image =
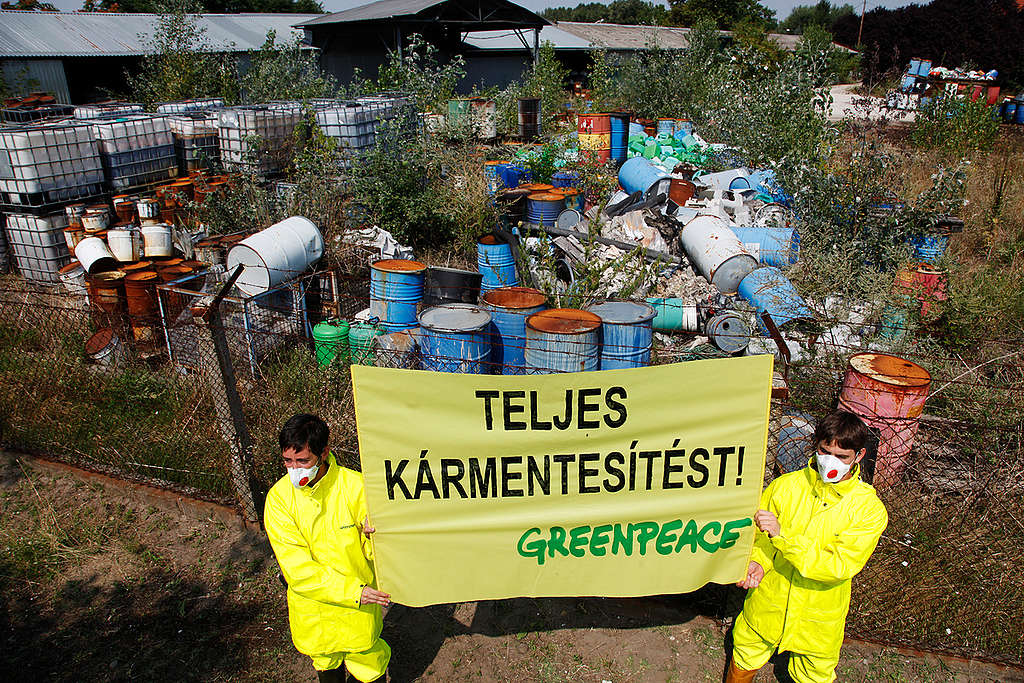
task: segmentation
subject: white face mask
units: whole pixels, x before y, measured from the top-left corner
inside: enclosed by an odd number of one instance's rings
[[[291,482],[296,488],[300,488],[309,484],[316,476],[319,470],[319,463],[310,468],[287,468]]]
[[[817,467],[821,479],[827,483],[836,483],[843,479],[850,470],[853,464],[847,464],[836,456],[829,453],[818,452],[815,456],[816,457]]]

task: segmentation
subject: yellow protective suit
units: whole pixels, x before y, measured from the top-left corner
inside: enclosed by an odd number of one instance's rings
[[[762,493],[759,507],[774,513],[780,521],[781,532],[773,539],[761,531],[756,535],[752,558],[766,570],[759,586],[748,591],[736,635],[742,637],[747,627],[774,649],[831,661],[834,669],[844,637],[845,620],[849,609],[852,577],[865,566],[888,522],[888,515],[872,486],[859,480],[859,465],[854,468],[851,478],[834,485],[821,481],[813,457],[807,468],[778,477]],[[759,668],[764,662],[750,662],[740,647],[733,651],[739,668]]]
[[[363,586],[376,587],[371,545],[362,533],[362,524],[367,515],[362,474],[339,465],[330,453],[328,472],[312,487],[295,488],[286,475],[269,490],[265,507],[265,528],[287,584],[287,599],[292,639],[298,651],[310,656],[320,669],[331,668],[326,662],[340,662],[346,653],[362,653],[365,659],[382,664],[379,674],[386,668],[390,651],[379,637],[382,627],[382,613],[379,605],[359,605]]]

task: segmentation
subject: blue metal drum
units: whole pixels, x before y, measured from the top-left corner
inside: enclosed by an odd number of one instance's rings
[[[416,261],[393,259],[376,261],[371,266],[370,291],[370,308],[371,316],[376,317],[387,332],[394,332],[417,327],[417,308],[423,296],[426,265]]]
[[[484,165],[484,174],[486,181],[488,194],[493,196],[499,191],[508,187],[505,183],[504,172],[508,164],[500,161],[487,161]]]
[[[538,290],[524,287],[507,287],[489,291],[483,297],[481,307],[491,315],[491,323],[489,331],[491,342],[491,370],[493,374],[518,375],[527,373],[524,353],[526,342],[526,321],[529,316],[546,309],[546,296]]]
[[[768,266],[752,270],[738,285],[738,295],[753,305],[759,316],[766,311],[770,314],[777,327],[781,328],[794,321],[813,320],[814,314],[792,284],[778,268]],[[758,317],[759,326],[764,327]]]
[[[733,231],[743,244],[745,249],[752,255],[756,257],[760,264],[779,267],[784,267],[794,264],[798,261],[800,240],[799,234],[794,228],[784,227],[741,227],[733,227]]]
[[[528,195],[526,216],[527,222],[545,226],[553,226],[558,215],[565,207],[565,196],[561,194],[552,192],[539,192]]]
[[[607,301],[587,307],[587,311],[597,315],[602,319],[601,332],[600,370],[643,367],[649,365],[653,338],[653,321],[656,316],[656,310],[648,303],[627,301]]]
[[[490,339],[488,331],[491,321],[491,315],[479,306],[457,303],[428,308],[420,314],[422,365],[423,369],[432,371],[468,374],[485,374],[489,371]]]
[[[1001,111],[1002,119],[1004,123],[1012,124],[1013,123],[1018,106],[1016,100],[1009,99],[1004,101],[1001,107]]]
[[[610,158],[615,161],[620,162],[625,160],[628,146],[629,128],[629,114],[618,112],[613,112],[609,114],[610,120]]]
[[[657,187],[664,181],[666,192],[670,177],[667,172],[653,165],[650,161],[643,157],[634,157],[625,161],[620,168],[618,174],[619,184],[627,194],[632,194],[638,191],[646,193]]]
[[[527,374],[547,374],[598,370],[599,358],[601,319],[596,314],[578,309],[549,309],[534,314],[527,319],[525,357]]]
[[[558,171],[552,175],[551,181],[551,185],[556,188],[565,187],[577,187],[580,181],[580,177],[576,173],[569,171]]]
[[[518,286],[519,282],[515,261],[511,246],[492,235],[486,235],[477,242],[478,270],[482,274],[481,285],[481,293],[501,287]]]
[[[947,234],[925,234],[909,238],[908,242],[912,248],[915,260],[933,264],[938,262],[942,257],[947,249],[950,236]]]

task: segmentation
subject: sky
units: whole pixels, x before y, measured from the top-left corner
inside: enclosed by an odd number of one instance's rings
[[[761,4],[776,11],[776,19],[781,20],[786,18],[794,6],[815,4],[816,0],[762,0]],[[580,0],[512,0],[537,12],[549,7],[575,6],[581,4]],[[326,11],[331,12],[342,10],[368,3],[371,0],[320,0]],[[911,0],[867,0],[867,11],[877,7],[895,8],[911,4]],[[78,10],[82,7],[84,0],[48,0],[61,10],[66,11]],[[845,0],[853,5],[859,14],[864,0]],[[841,4],[844,0],[832,0],[834,4]],[[916,0],[921,4],[927,4],[928,0]]]

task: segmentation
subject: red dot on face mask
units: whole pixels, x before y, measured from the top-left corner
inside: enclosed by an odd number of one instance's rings
[[[303,477],[299,482],[300,486],[304,486],[308,483],[309,479],[308,477]]]
[[[827,478],[830,479],[836,478],[838,475],[838,471],[834,469],[830,470],[827,474]]]

